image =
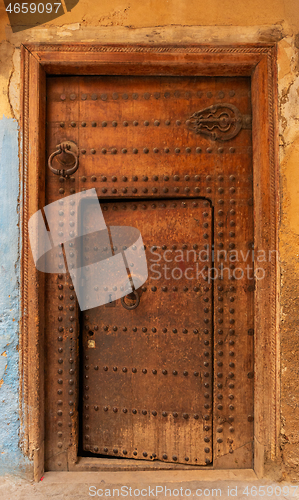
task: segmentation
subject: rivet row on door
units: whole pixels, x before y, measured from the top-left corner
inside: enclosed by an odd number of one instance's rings
[[[200,98],[205,97],[209,98],[216,97],[223,99],[225,96],[233,98],[236,94],[235,90],[231,90],[226,92],[222,91],[218,91],[216,94],[210,91],[199,91],[195,92],[179,90],[175,91],[167,91],[161,94],[161,92],[156,92],[152,93],[146,92],[142,94],[135,92],[129,94],[125,92],[120,93],[115,92],[111,94],[105,93],[99,93],[101,94],[93,93],[92,94],[86,93],[82,93],[79,97],[76,93],[64,94],[66,93],[60,94],[60,100],[65,102],[68,98],[70,101],[74,101],[79,98],[84,101],[89,99],[94,100],[99,99],[103,101],[111,100],[116,100],[121,99],[125,101],[129,99],[137,100],[139,98],[147,100],[151,98],[157,99],[162,98],[168,99],[172,97],[177,99],[181,97],[186,99],[195,98],[193,97]],[[238,95],[243,95],[245,94],[240,92]],[[58,95],[53,97],[57,99]]]

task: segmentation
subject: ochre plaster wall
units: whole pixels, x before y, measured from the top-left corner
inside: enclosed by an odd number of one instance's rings
[[[298,167],[299,151],[299,78],[298,37],[283,39],[279,45],[279,92],[280,138],[280,176],[281,190],[280,194],[281,206],[281,223],[279,237],[281,269],[280,309],[281,313],[280,331],[281,345],[281,446],[283,466],[291,478],[299,480],[299,413],[298,409],[299,395],[298,380],[299,382],[298,361],[299,348],[298,337],[299,284],[298,256],[299,252],[299,171]]]
[[[100,1],[80,0],[73,10],[53,22],[13,34],[11,30],[2,0],[0,0],[0,118],[0,131],[5,130],[13,144],[17,144],[20,103],[20,44],[28,42],[75,42],[166,43],[193,43],[278,42],[280,163],[280,190],[277,194],[281,203],[279,241],[281,272],[280,303],[281,375],[281,415],[280,454],[276,468],[269,463],[268,474],[275,470],[275,478],[299,480],[299,399],[298,348],[299,320],[299,167],[299,0],[221,0],[203,0],[152,0],[144,3],[139,0],[106,0]],[[3,435],[8,427],[4,417],[8,415],[15,431],[10,443],[5,439],[0,446],[2,472],[32,474],[32,462],[24,460],[18,448],[18,441],[22,436],[15,436],[19,430],[17,412],[11,405],[11,399],[18,400],[18,378],[17,349],[18,329],[10,325],[10,337],[0,355],[5,357],[5,362],[0,363],[0,428]],[[18,303],[19,259],[18,252],[0,256],[0,266],[8,269],[8,278],[14,282],[14,303],[9,302],[9,290],[0,289],[0,307],[2,316],[11,307],[13,318],[18,318]],[[10,228],[18,239],[18,193],[15,186],[9,198],[9,209],[13,215]],[[11,158],[10,174],[19,181],[19,166],[16,158]],[[0,134],[0,168],[6,168],[1,158],[7,155],[3,138]],[[9,189],[9,174],[1,176],[1,189]],[[0,343],[5,340],[6,327],[0,322]]]

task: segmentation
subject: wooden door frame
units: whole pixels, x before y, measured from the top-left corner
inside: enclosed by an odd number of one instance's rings
[[[21,277],[22,306],[20,338],[20,391],[21,445],[24,453],[34,460],[34,478],[39,481],[44,467],[44,347],[43,341],[44,295],[44,276],[36,270],[28,242],[28,218],[45,205],[45,129],[46,75],[142,75],[251,76],[253,127],[253,154],[255,234],[254,248],[267,251],[278,250],[278,216],[279,212],[278,179],[277,85],[276,44],[201,45],[197,44],[183,45],[108,44],[30,44],[22,46],[21,78],[22,86],[21,143],[21,195],[22,266]],[[255,334],[254,449],[254,469],[259,477],[263,476],[266,462],[278,462],[279,448],[279,413],[280,405],[279,382],[279,365],[278,278],[279,274],[278,261],[264,262],[265,280],[256,280],[255,297]]]

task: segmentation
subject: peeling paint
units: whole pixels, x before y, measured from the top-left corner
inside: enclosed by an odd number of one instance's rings
[[[19,183],[18,136],[18,124],[16,120],[4,116],[0,121],[0,230],[1,234],[0,245],[0,353],[0,396],[1,400],[0,411],[0,473],[14,472],[20,474],[24,473],[27,467],[28,460],[24,458],[19,447],[19,412],[18,391],[19,387],[18,364],[19,360],[18,347],[20,299],[19,284],[20,279],[19,266],[19,231],[18,227],[19,221],[18,209]],[[7,81],[11,70],[6,70],[6,77]],[[12,61],[12,50],[7,58]]]
[[[0,44],[0,59],[1,63],[0,80],[0,85],[1,107],[1,113],[8,118],[13,117],[13,113],[10,105],[8,93],[9,80],[13,71],[13,60],[14,46],[7,41],[5,41]]]
[[[297,360],[299,355],[298,334],[299,288],[299,267],[298,263],[299,247],[299,179],[298,161],[299,153],[299,96],[298,92],[299,84],[299,51],[296,45],[296,37],[287,37],[278,44],[278,72],[279,82],[278,86],[279,98],[280,156],[281,204],[281,222],[279,238],[281,265],[281,322],[280,326],[281,344],[281,420],[283,427],[280,446],[282,455],[283,477],[294,481],[299,479],[299,400]]]
[[[284,156],[287,152],[287,146],[292,144],[299,130],[299,97],[298,93],[299,83],[298,50],[295,46],[294,38],[290,37],[287,37],[278,44],[278,67],[279,89],[279,105],[281,146],[280,153],[280,158],[282,162]]]
[[[20,49],[16,48],[14,51],[12,61],[12,69],[10,75],[8,89],[8,97],[12,115],[14,118],[18,120],[20,116]]]
[[[75,24],[64,25],[63,24],[62,29],[65,29],[73,31],[81,29],[80,28],[80,23],[73,23]]]

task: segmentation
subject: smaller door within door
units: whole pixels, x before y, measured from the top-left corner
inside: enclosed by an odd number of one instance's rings
[[[211,356],[212,334],[212,284],[208,282],[211,254],[212,217],[210,203],[202,199],[166,200],[105,202],[101,204],[107,226],[127,226],[137,228],[141,233],[145,247],[148,267],[148,279],[137,291],[139,303],[135,308],[130,309],[136,299],[134,293],[122,300],[113,300],[115,291],[111,283],[105,293],[111,298],[108,304],[85,311],[82,315],[82,334],[84,365],[83,374],[83,448],[97,454],[131,458],[203,465],[212,462],[212,363]],[[95,261],[95,253],[102,259],[108,247],[98,248],[95,233],[84,237],[84,251],[89,261]],[[93,232],[92,207],[87,204],[84,210],[84,224]],[[82,269],[82,279],[90,279],[92,265]],[[116,247],[111,239],[111,253],[124,252],[125,247]],[[129,277],[134,277],[134,262],[128,262]],[[105,283],[98,283],[95,288],[106,287]]]

